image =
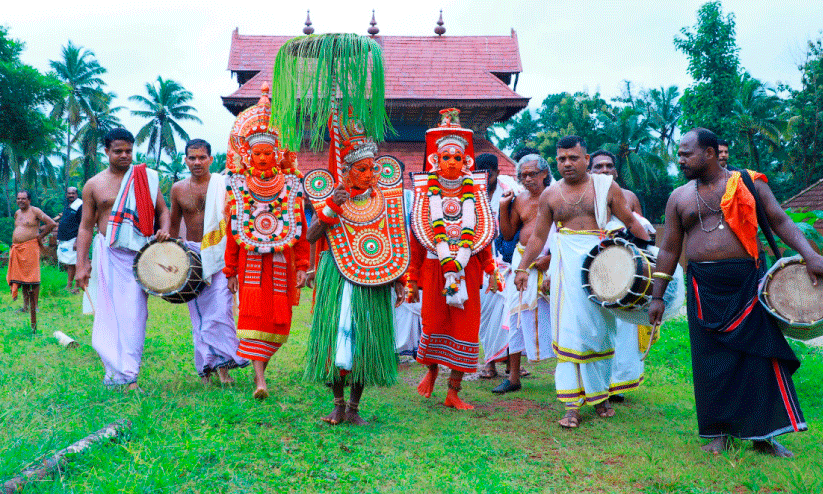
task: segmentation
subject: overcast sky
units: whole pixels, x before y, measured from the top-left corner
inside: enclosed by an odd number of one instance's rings
[[[566,91],[598,91],[608,99],[619,94],[625,79],[642,88],[676,85],[682,89],[692,82],[686,71],[688,58],[674,49],[672,40],[682,27],[694,25],[701,1],[662,2],[642,1],[449,1],[415,0],[410,2],[318,1],[296,2],[156,1],[131,2],[46,0],[36,4],[10,0],[4,3],[0,23],[10,28],[10,35],[27,43],[21,59],[40,70],[49,69],[49,60],[58,60],[67,40],[93,51],[108,72],[104,77],[110,91],[117,93],[116,105],[137,109],[128,96],[145,93],[145,84],[160,76],[178,81],[194,95],[193,105],[204,124],[182,123],[190,136],[208,139],[216,152],[225,152],[233,117],[222,105],[220,97],[231,94],[238,86],[226,67],[232,30],[249,35],[301,35],[307,8],[317,32],[353,32],[366,35],[373,7],[381,35],[430,36],[442,7],[447,36],[509,35],[513,27],[518,35],[523,70],[516,92],[531,99],[530,108],[536,108],[548,94]],[[778,1],[723,1],[724,12],[735,13],[741,64],[755,77],[769,83],[785,82],[795,87],[799,85],[798,63],[804,58],[806,42],[819,36],[823,23],[823,1],[782,0]],[[119,118],[134,134],[145,122],[122,111]]]

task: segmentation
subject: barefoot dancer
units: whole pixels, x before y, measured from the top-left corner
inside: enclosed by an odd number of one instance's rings
[[[134,259],[140,249],[147,244],[153,234],[161,241],[168,239],[169,214],[165,200],[159,192],[159,177],[156,171],[147,168],[145,164],[131,166],[134,137],[127,130],[120,128],[109,131],[104,140],[109,167],[88,180],[83,189],[83,212],[77,239],[77,287],[88,290],[84,298],[84,313],[95,313],[91,344],[100,356],[105,368],[104,385],[127,385],[130,390],[138,389],[137,381],[144,347],[147,317],[147,296],[137,283],[132,268]],[[90,262],[87,255],[93,240],[93,254]],[[99,233],[91,239],[95,225]],[[160,227],[155,235],[155,225]]]
[[[398,279],[406,272],[410,249],[406,239],[401,168],[396,159],[375,164],[376,144],[364,134],[361,122],[349,120],[346,125],[331,125],[330,173],[312,172],[306,178],[307,195],[312,199],[317,215],[309,231],[309,241],[319,241],[316,251],[321,253],[316,276],[316,295],[312,325],[306,356],[305,378],[311,381],[332,384],[334,407],[331,413],[321,420],[333,425],[344,422],[360,425],[367,423],[359,416],[359,402],[366,385],[388,386],[395,383],[397,375],[391,289],[392,283],[401,303],[403,285]],[[351,385],[349,402],[345,401],[344,388],[347,383]]]
[[[431,396],[440,363],[451,369],[445,406],[461,409],[473,409],[458,397],[464,372],[476,372],[478,356],[478,334],[480,322],[480,293],[484,271],[494,277],[488,286],[492,291],[500,288],[499,276],[491,251],[491,244],[497,232],[485,188],[485,174],[473,174],[473,131],[460,127],[457,109],[444,109],[439,127],[426,131],[426,160],[427,174],[415,174],[415,202],[411,217],[412,229],[412,257],[409,269],[409,299],[415,301],[419,298],[418,287],[423,291],[422,314],[422,333],[417,360],[429,368],[418,387],[418,393],[427,398]]]
[[[252,361],[255,373],[255,399],[268,398],[265,370],[273,354],[287,341],[291,326],[292,306],[299,304],[299,288],[305,284],[310,252],[309,244],[305,239],[301,176],[296,167],[296,154],[279,148],[278,131],[269,125],[271,110],[268,85],[264,84],[259,102],[239,115],[230,133],[227,163],[230,173],[227,179],[228,197],[226,216],[226,244],[224,273],[227,277],[229,290],[233,293],[239,292],[237,334],[240,339],[238,356]]]
[[[512,271],[506,288],[509,311],[508,315],[509,335],[509,368],[520,370],[521,354],[525,353],[531,362],[555,357],[551,347],[551,330],[548,298],[541,290],[541,285],[550,261],[550,254],[539,256],[534,264],[526,269],[529,275],[530,283],[526,291],[519,291],[513,281],[516,272]],[[505,240],[512,240],[519,229],[520,239],[512,258],[512,265],[517,267],[534,229],[536,220],[540,195],[550,183],[549,163],[538,154],[525,155],[518,163],[517,168],[518,179],[525,189],[515,197],[513,193],[506,194],[501,201],[500,229]],[[520,372],[509,373],[509,377],[491,391],[500,394],[521,390]]]
[[[16,200],[19,209],[15,212],[14,219],[15,226],[12,235],[12,245],[9,258],[9,268],[7,274],[7,281],[11,288],[13,301],[18,297],[18,288],[22,287],[24,298],[24,307],[30,312],[30,322],[32,331],[36,333],[37,327],[36,316],[40,285],[40,248],[42,239],[50,233],[57,225],[55,221],[38,208],[31,206],[31,194],[27,191],[19,191]],[[45,223],[45,228],[40,232],[40,223]]]
[[[576,136],[566,136],[557,142],[557,165],[563,179],[551,185],[541,193],[535,228],[516,273],[515,284],[522,291],[530,285],[528,269],[543,249],[553,222],[558,228],[552,252],[553,257],[549,274],[551,279],[550,312],[553,329],[553,349],[558,358],[555,376],[558,399],[566,405],[566,415],[558,422],[562,427],[576,428],[580,421],[579,409],[585,402],[594,405],[596,413],[603,418],[613,417],[614,411],[608,403],[612,359],[614,351],[615,317],[611,312],[589,302],[581,283],[581,268],[586,255],[603,239],[603,229],[609,218],[608,210],[624,223],[634,235],[648,241],[648,235],[626,206],[626,201],[620,189],[609,176],[588,174],[587,170],[589,159],[584,140]]]
[[[181,220],[185,221],[187,246],[200,254],[203,268],[203,278],[209,283],[196,298],[188,303],[192,327],[195,368],[204,384],[209,384],[212,374],[216,372],[221,383],[228,384],[235,382],[228,374],[229,369],[248,366],[249,361],[237,355],[238,341],[232,311],[232,296],[223,273],[226,241],[223,214],[226,190],[225,177],[218,173],[210,174],[209,167],[213,161],[210,144],[201,138],[188,141],[185,150],[185,161],[192,176],[174,184],[171,190],[171,237],[178,237]]]
[[[730,437],[753,440],[756,450],[779,457],[792,457],[792,453],[773,439],[778,435],[807,429],[797,398],[791,377],[800,364],[771,317],[757,299],[758,282],[766,272],[765,257],[758,247],[755,198],[741,179],[741,173],[749,173],[754,181],[755,189],[772,229],[788,245],[802,255],[809,275],[815,283],[823,282],[823,257],[815,253],[806,239],[776,201],[762,173],[726,169],[718,162],[718,138],[710,131],[698,127],[681,138],[678,154],[680,167],[689,182],[673,192],[666,206],[665,232],[657,262],[653,298],[650,308],[650,324],[659,324],[665,307],[662,297],[685,242],[685,254],[688,261],[687,300],[695,398],[699,435],[712,440],[703,449],[717,454],[727,448]]]

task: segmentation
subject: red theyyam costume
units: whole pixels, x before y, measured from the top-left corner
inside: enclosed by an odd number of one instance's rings
[[[306,225],[303,210],[301,175],[296,166],[296,154],[279,148],[278,131],[269,125],[271,108],[268,96],[268,86],[264,86],[260,102],[239,115],[230,134],[227,162],[227,239],[224,274],[228,277],[237,276],[239,287],[239,312],[237,330],[240,341],[238,355],[251,360],[266,361],[288,340],[293,306],[299,304],[299,292],[296,287],[296,270],[307,270],[309,263],[309,245],[305,238]]]
[[[480,289],[483,282],[483,272],[497,273],[490,246],[497,230],[486,192],[486,173],[474,173],[472,130],[460,127],[457,109],[441,110],[442,118],[439,127],[428,130],[426,136],[426,173],[414,173],[414,202],[411,214],[412,237],[410,241],[412,254],[408,276],[422,291],[422,332],[417,358],[419,363],[430,366],[430,374],[433,384],[432,366],[442,364],[459,373],[476,371],[478,356],[478,335],[480,320]],[[448,179],[447,166],[462,166],[456,177]],[[450,390],[459,391],[460,373],[455,382],[449,381]],[[425,392],[418,388],[423,395],[430,395],[430,389]]]

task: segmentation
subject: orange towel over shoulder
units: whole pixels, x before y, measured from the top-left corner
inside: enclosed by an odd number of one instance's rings
[[[758,259],[758,248],[757,235],[758,227],[755,198],[743,181],[739,171],[734,171],[727,182],[726,189],[721,201],[721,206],[726,222],[741,242],[749,255],[754,259]],[[767,183],[768,179],[764,174],[746,169],[753,180],[761,180]]]
[[[9,265],[7,275],[7,281],[10,285],[15,284],[39,284],[41,280],[40,266],[39,262],[40,252],[40,245],[36,237],[35,238],[25,242],[12,245],[10,250]]]

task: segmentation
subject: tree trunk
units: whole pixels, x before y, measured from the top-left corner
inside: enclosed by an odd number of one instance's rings
[[[64,192],[68,189],[69,185],[70,165],[70,154],[71,140],[70,136],[71,124],[67,122],[67,142],[66,159],[64,173]]]

